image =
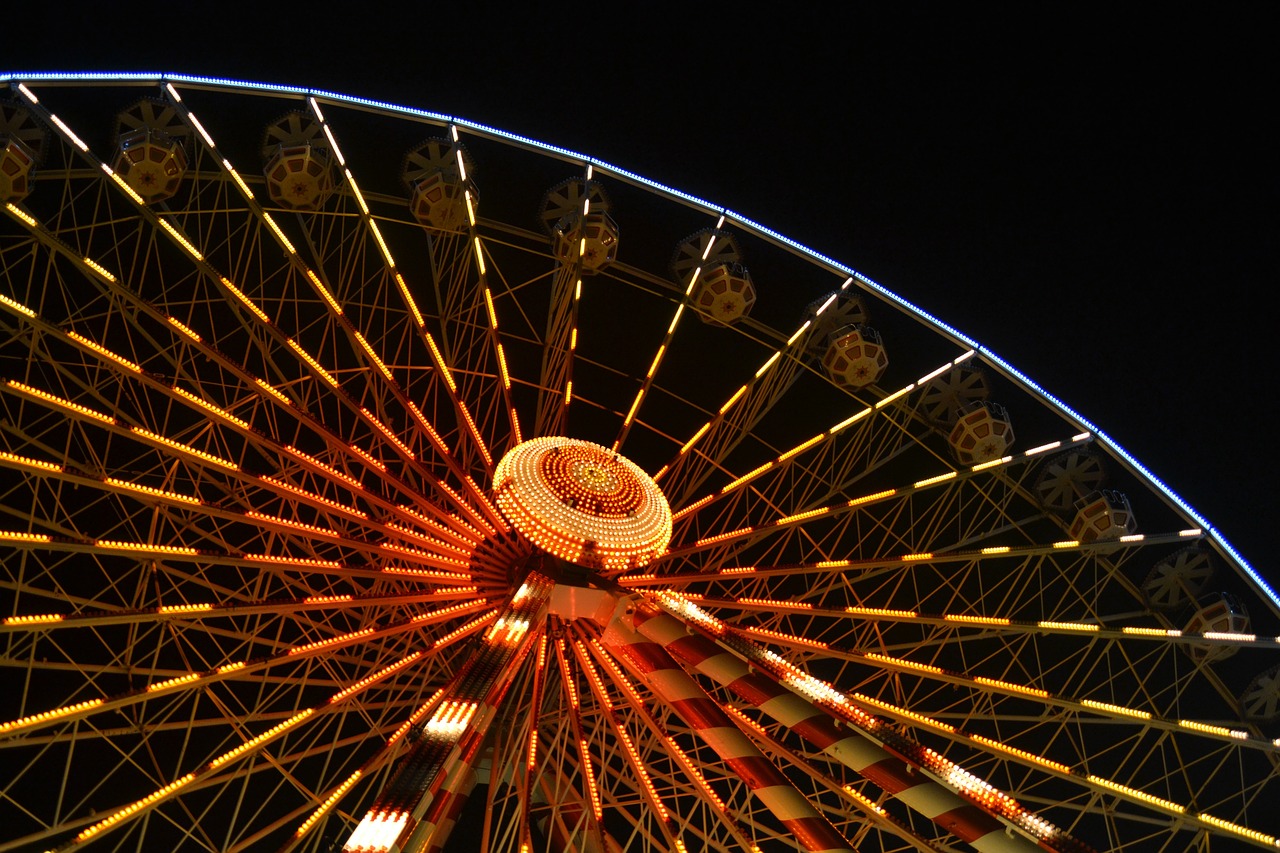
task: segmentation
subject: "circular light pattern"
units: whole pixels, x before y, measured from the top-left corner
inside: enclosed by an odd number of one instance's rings
[[[652,478],[631,461],[599,445],[586,441],[560,437],[541,437],[524,442],[508,452],[495,469],[494,484],[498,505],[510,524],[541,549],[570,562],[606,572],[615,573],[645,565],[664,552],[672,534],[672,518],[668,502]]]

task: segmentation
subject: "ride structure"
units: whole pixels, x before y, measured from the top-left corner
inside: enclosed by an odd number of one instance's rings
[[[1202,518],[1107,437],[988,350],[872,281],[753,222],[605,163],[452,117],[324,92],[173,75],[10,75],[0,110],[0,468],[4,686],[0,706],[0,850],[114,849],[423,851],[806,850],[1224,850],[1280,847],[1280,597]]]

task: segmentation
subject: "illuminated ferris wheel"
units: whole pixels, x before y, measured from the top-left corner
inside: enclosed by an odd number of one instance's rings
[[[598,161],[446,116],[320,92],[183,77],[10,77],[0,108],[0,436],[3,681],[0,685],[0,849],[400,851],[1230,850],[1280,847],[1280,598],[1206,523],[1113,443],[991,353],[874,283],[743,218]]]

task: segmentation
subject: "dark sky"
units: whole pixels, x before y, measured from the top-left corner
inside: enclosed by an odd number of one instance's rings
[[[1274,23],[1247,11],[1171,19],[1117,15],[1107,7],[1040,6],[1012,12],[848,10],[840,22],[807,12],[692,11],[675,6],[631,20],[576,4],[531,4],[513,20],[487,8],[417,5],[413,14],[324,17],[317,6],[289,14],[184,21],[104,7],[95,19],[65,20],[65,9],[34,12],[23,37],[6,39],[4,70],[140,70],[197,73],[310,86],[447,112],[589,154],[735,210],[868,275],[994,350],[1112,436],[1212,521],[1265,574],[1278,581],[1267,543],[1275,510],[1270,434],[1277,417],[1272,320],[1264,301],[1276,283],[1276,145],[1268,120],[1277,97]]]

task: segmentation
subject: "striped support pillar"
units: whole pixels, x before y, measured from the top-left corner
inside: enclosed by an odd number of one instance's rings
[[[827,754],[880,787],[885,792],[982,853],[1027,853],[1038,850],[1080,850],[1080,845],[1071,838],[1066,846],[1056,845],[1047,839],[1037,844],[1011,825],[968,801],[874,741],[858,729],[840,728],[832,715],[773,680],[750,670],[743,660],[700,634],[690,634],[683,623],[651,606],[641,605],[633,616],[637,632],[663,647],[671,656],[712,679]]]
[[[469,759],[467,764],[459,764],[456,772],[451,774],[442,787],[440,794],[433,803],[424,822],[425,830],[423,834],[427,841],[425,848],[426,853],[440,853],[444,850],[454,826],[476,783],[477,775]]]
[[[425,822],[431,805],[442,796],[446,781],[470,767],[467,757],[475,754],[497,712],[498,704],[536,641],[537,631],[530,633],[530,626],[542,624],[552,585],[549,579],[533,572],[512,597],[501,616],[484,633],[477,649],[452,679],[432,717],[420,725],[420,733],[373,804],[342,847],[344,853],[400,853],[408,849],[421,849],[437,826]]]
[[[852,853],[850,843],[813,806],[735,724],[712,698],[708,696],[659,644],[639,635],[615,614],[600,640],[601,644],[620,660],[713,749],[799,842],[803,849],[812,853]],[[619,611],[630,609],[628,602]]]

